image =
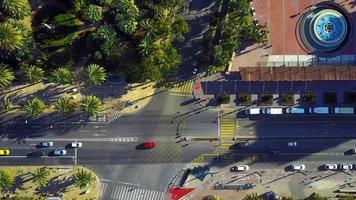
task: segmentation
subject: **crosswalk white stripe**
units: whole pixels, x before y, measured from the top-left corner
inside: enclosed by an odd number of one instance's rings
[[[100,196],[101,197],[103,193],[106,189],[107,185],[106,183],[102,183],[101,181],[101,189],[99,197]]]
[[[122,186],[121,185],[120,194],[118,197],[119,200],[125,200],[125,198],[124,198],[126,195],[128,188],[127,186]]]
[[[160,191],[155,191],[155,199],[157,199],[158,200],[160,195]]]
[[[149,191],[147,195],[149,198],[149,199],[153,199],[154,195],[154,191],[152,190],[147,190]]]
[[[159,199],[157,200],[163,200],[165,192],[164,194],[164,192],[160,192]]]
[[[130,199],[135,200],[139,200],[139,195],[141,191],[141,189],[138,189],[138,188],[134,190],[132,196],[132,198]]]
[[[116,192],[118,188],[118,186],[116,186],[111,194],[111,198],[114,199],[115,199]]]

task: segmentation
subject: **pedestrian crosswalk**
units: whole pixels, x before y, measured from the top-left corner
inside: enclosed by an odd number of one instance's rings
[[[203,164],[205,161],[205,155],[203,154],[201,155],[200,155],[195,158],[191,161],[191,163],[196,164]]]
[[[106,200],[163,200],[165,196],[165,193],[161,191],[154,190],[142,188],[138,186],[134,185],[118,184],[113,183],[111,186],[113,187],[108,187],[109,182],[101,182],[101,187],[99,199]]]
[[[236,123],[236,118],[234,113],[229,113],[231,114],[222,114],[222,116],[220,118],[220,137],[224,138],[225,137],[231,138],[233,137],[235,133]]]
[[[138,141],[138,137],[118,137],[116,138],[110,138],[111,141],[120,142],[136,142]]]
[[[173,94],[178,94],[176,95],[183,94],[190,95],[192,92],[193,88],[194,80],[186,80],[188,81],[180,80],[175,80],[164,84],[159,88],[162,90],[167,90],[171,92],[173,92]]]
[[[106,119],[106,122],[110,122],[109,123],[113,121],[122,116],[120,113],[109,113],[105,115]]]

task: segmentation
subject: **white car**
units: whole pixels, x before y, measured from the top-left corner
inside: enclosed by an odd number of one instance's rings
[[[352,149],[351,152],[352,150],[352,154],[356,154],[356,149]]]
[[[56,156],[61,156],[66,155],[67,152],[65,151],[67,150],[57,149],[52,153]]]
[[[325,169],[328,170],[337,170],[338,168],[337,164],[325,164]]]
[[[294,142],[289,142],[287,143],[288,147],[296,147],[297,146],[297,142],[293,141]]]
[[[41,146],[44,147],[51,147],[55,144],[54,143],[50,141],[51,142],[41,142]]]
[[[260,108],[252,108],[250,109],[246,109],[245,112],[246,115],[256,115],[260,114]]]
[[[262,113],[264,114],[279,115],[283,114],[283,109],[281,108],[264,108],[263,110],[262,108]]]
[[[77,148],[82,147],[82,143],[80,142],[72,142],[71,145],[72,148]]]
[[[249,166],[247,165],[235,165],[237,166],[233,166],[231,169],[231,171],[248,171],[249,170]]]
[[[340,164],[340,169],[343,170],[351,170],[353,168],[352,164]]]
[[[293,171],[305,170],[305,165],[303,164],[295,164],[291,166],[291,167]]]

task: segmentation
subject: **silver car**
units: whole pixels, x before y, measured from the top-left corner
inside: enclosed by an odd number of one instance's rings
[[[40,146],[41,145],[43,147],[51,147],[55,144],[54,143],[50,141],[48,142],[41,142]]]
[[[67,151],[66,153],[66,150],[61,149],[57,149],[52,153],[56,156],[62,156],[66,155]]]

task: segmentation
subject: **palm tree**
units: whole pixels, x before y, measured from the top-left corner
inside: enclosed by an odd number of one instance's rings
[[[0,188],[3,192],[4,191],[8,189],[13,185],[14,181],[14,177],[6,170],[0,170]]]
[[[56,83],[59,84],[68,84],[72,83],[73,79],[73,77],[71,73],[68,68],[64,67],[62,67],[57,69],[52,73],[52,75],[51,80]]]
[[[2,22],[4,23],[0,23],[0,51],[8,53],[12,52],[19,49],[23,47],[25,42],[25,38],[24,34],[19,27],[15,26],[14,23],[6,22]]]
[[[152,48],[152,44],[153,45],[151,41],[146,37],[142,39],[139,45],[139,49],[141,54],[144,56],[148,55]]]
[[[9,17],[15,19],[22,19],[30,14],[31,9],[28,0],[2,0],[0,6],[0,13],[3,13]]]
[[[222,198],[216,195],[210,195],[203,198],[205,200],[222,200]]]
[[[256,193],[252,193],[245,195],[246,196],[242,199],[245,200],[262,200],[262,197],[260,196]]]
[[[74,112],[75,103],[70,98],[66,97],[61,97],[63,98],[59,98],[55,103],[55,109],[62,115],[67,115]]]
[[[2,106],[6,111],[10,111],[13,107],[13,105],[11,99],[5,97],[3,100],[2,105]]]
[[[14,74],[12,70],[7,67],[9,66],[2,64],[0,64],[0,87],[5,87],[10,85],[14,79],[15,78]]]
[[[44,70],[41,68],[37,66],[31,65],[27,67],[24,70],[25,75],[30,83],[36,83],[42,81],[42,80],[44,76]]]
[[[38,116],[43,113],[43,111],[46,106],[44,102],[40,99],[39,98],[35,98],[31,100],[28,100],[24,107],[24,109],[27,115],[34,117]]]
[[[77,187],[81,189],[86,187],[90,185],[91,185],[94,180],[94,176],[90,172],[83,169],[79,169],[81,170],[78,170],[74,173],[72,179],[73,177],[74,185]]]
[[[44,187],[48,182],[48,177],[50,173],[49,171],[44,168],[39,168],[37,169],[33,172],[30,173],[32,177],[32,182],[33,182],[39,187]]]
[[[85,72],[88,80],[90,84],[95,85],[101,85],[102,82],[106,80],[106,76],[105,69],[99,65],[95,64],[91,64],[86,67]]]
[[[98,97],[94,96],[87,96],[81,101],[81,105],[80,106],[82,110],[86,115],[93,116],[97,116],[102,110],[102,102]]]
[[[355,200],[356,198],[356,197],[350,194],[346,196],[342,196],[339,200]]]

